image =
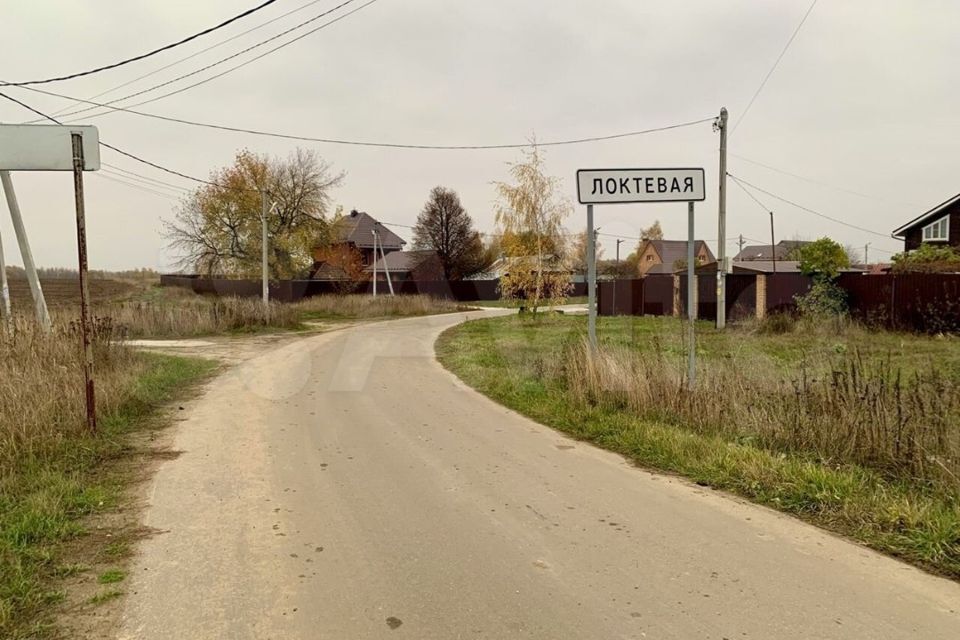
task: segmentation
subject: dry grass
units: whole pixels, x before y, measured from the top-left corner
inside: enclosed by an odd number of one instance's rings
[[[129,338],[152,337],[183,337],[235,332],[252,332],[273,329],[293,330],[303,328],[307,320],[347,320],[401,317],[451,312],[460,308],[454,303],[422,295],[398,296],[327,295],[308,298],[295,303],[271,302],[266,317],[261,300],[253,298],[201,296],[182,290],[163,290],[160,294],[136,300],[102,305],[96,310],[99,324],[110,326],[121,335]]]
[[[17,318],[12,324],[11,331],[0,331],[0,479],[8,475],[14,466],[42,456],[77,434],[82,427],[85,402],[83,380],[81,340],[76,325],[57,323],[50,334],[43,333],[32,320]],[[114,409],[124,396],[123,392],[144,370],[146,363],[131,350],[111,341],[109,333],[101,329],[94,342],[97,379],[97,399],[104,412]]]
[[[560,374],[564,386],[578,403],[631,411],[640,416],[677,423],[703,434],[716,434],[741,441],[749,441],[768,449],[811,456],[820,463],[831,465],[852,463],[875,469],[894,478],[910,478],[960,488],[960,387],[935,367],[906,373],[891,355],[864,357],[860,352],[843,352],[815,366],[803,361],[786,374],[767,358],[716,359],[700,369],[695,389],[689,392],[685,376],[661,348],[643,352],[623,347],[603,347],[594,352],[581,340],[567,347]]]

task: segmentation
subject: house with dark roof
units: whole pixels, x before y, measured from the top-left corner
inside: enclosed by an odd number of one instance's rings
[[[924,243],[934,243],[946,245],[956,248],[960,248],[960,194],[957,195],[936,206],[893,231],[892,236],[904,239],[904,251],[910,251],[918,248]]]
[[[314,265],[310,275],[312,279],[335,281],[357,279],[366,267],[370,267],[381,252],[388,256],[392,253],[401,251],[406,242],[387,227],[365,212],[353,210],[349,214],[339,219],[332,230],[333,237],[330,246],[317,247],[313,249]],[[376,233],[376,256],[374,231]]]
[[[687,258],[687,240],[643,240],[638,250],[638,274],[642,276],[656,274],[671,274],[675,272],[680,264],[685,263]],[[705,241],[697,240],[694,247],[695,258],[698,265],[710,262],[715,260],[714,255]]]
[[[372,277],[375,271],[377,282],[385,282],[388,271],[391,282],[395,283],[409,280],[416,281],[431,281],[444,279],[443,265],[436,251],[432,250],[412,250],[410,251],[394,251],[378,259],[375,264],[365,268],[364,272],[368,277]]]
[[[775,245],[750,245],[745,247],[733,258],[733,262],[758,261],[786,261],[790,259],[795,259],[796,250],[810,243],[809,241],[791,240],[782,240]]]

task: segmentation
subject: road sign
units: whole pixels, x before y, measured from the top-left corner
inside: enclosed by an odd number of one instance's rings
[[[581,204],[603,204],[661,202],[688,202],[705,200],[705,187],[704,170],[700,168],[650,168],[646,169],[582,169],[577,172],[578,199]]]
[[[81,133],[83,146],[83,171],[95,171],[100,169],[99,136],[96,126],[48,125],[0,125],[0,171],[74,171],[74,156],[72,138],[73,133]]]

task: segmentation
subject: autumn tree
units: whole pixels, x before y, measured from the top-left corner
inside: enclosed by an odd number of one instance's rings
[[[588,268],[588,237],[585,229],[574,236],[570,252],[571,256],[571,261],[570,265],[573,270],[577,272],[586,272]],[[604,251],[598,244],[595,249],[597,263],[601,261]]]
[[[544,299],[553,304],[562,303],[571,289],[563,222],[572,210],[570,203],[560,195],[560,179],[545,174],[543,155],[534,143],[530,149],[526,150],[522,161],[508,164],[512,182],[495,182],[498,198],[495,208],[495,219],[501,234],[501,247],[509,262],[507,273],[500,280],[501,296],[505,299],[523,299],[535,314]]]
[[[640,234],[641,242],[645,240],[663,240],[664,238],[663,232],[659,220],[655,220],[650,226],[641,230]]]
[[[312,248],[325,244],[330,232],[328,214],[331,204],[330,191],[342,182],[343,174],[332,170],[331,166],[312,151],[299,148],[285,159],[259,154],[246,150],[238,152],[233,164],[212,172],[208,183],[187,196],[172,220],[165,222],[165,232],[171,246],[180,253],[180,265],[209,275],[220,274],[238,277],[260,274],[262,246],[261,215],[261,193],[267,191],[270,204],[268,219],[268,258],[271,275],[280,278],[291,278],[305,274],[313,262]]]
[[[477,272],[486,267],[484,246],[479,233],[474,229],[472,220],[462,205],[458,195],[455,191],[438,186],[431,190],[429,198],[417,219],[414,229],[413,243],[415,248],[434,250],[437,254],[443,267],[444,277],[448,280],[458,280]]]

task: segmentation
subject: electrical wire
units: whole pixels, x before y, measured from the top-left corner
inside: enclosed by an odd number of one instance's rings
[[[183,192],[187,192],[191,190],[181,186],[166,182],[128,170],[122,167],[101,161],[101,165],[112,168],[113,170],[121,172],[128,175],[131,180],[137,178],[154,183],[158,186],[163,186]]]
[[[106,173],[102,170],[93,174],[95,177],[124,185],[125,186],[160,197],[174,201],[178,200],[177,196],[171,194],[158,191],[136,184],[131,183],[116,177],[116,174]]]
[[[341,4],[278,34],[201,68],[156,85],[107,102],[108,106],[148,93],[201,73],[245,54],[316,21],[356,1],[357,0],[345,0]],[[254,62],[343,19],[379,0],[368,0],[368,2],[293,39],[215,75],[176,90],[127,106],[132,108],[154,102],[186,91],[224,76]],[[85,108],[61,114],[63,118],[95,110],[99,106],[89,106]],[[90,119],[113,113],[108,110],[84,117]]]
[[[92,96],[92,100],[103,96],[159,73],[198,56],[267,26],[325,0],[310,0],[310,1],[265,22],[188,55],[179,59],[101,92]],[[55,116],[62,115],[70,106],[60,108],[52,114]]]
[[[446,145],[394,143],[362,141],[316,137],[271,132],[196,121],[140,111],[124,107],[115,106],[30,87],[22,88],[45,95],[77,101],[148,118],[195,127],[283,139],[331,144],[383,148],[426,150],[496,150],[526,148],[531,146],[532,142],[502,144]],[[539,147],[546,147],[581,144],[631,137],[681,128],[714,121],[716,117],[712,117],[654,128],[608,135],[535,143]]]
[[[201,31],[176,42],[168,44],[143,54],[114,63],[85,71],[45,79],[16,82],[0,82],[0,86],[22,86],[53,83],[87,76],[121,67],[153,56],[180,46],[221,29],[274,3],[278,0],[266,0],[259,5],[245,11],[214,26]]]
[[[834,185],[790,172],[740,155],[728,152],[729,155],[743,161],[769,170],[790,177],[813,184],[831,189],[859,197],[889,204],[890,200],[874,196]],[[904,205],[908,207],[913,205]]]
[[[763,193],[780,201],[799,209],[817,216],[848,227],[886,239],[890,239],[889,234],[885,234],[869,229],[848,223],[844,221],[830,216],[782,197],[776,194],[756,186],[727,172],[728,176],[742,186],[748,186],[758,192]]]
[[[163,166],[145,159],[107,143],[101,139],[99,143],[101,147],[107,148],[136,161],[173,175],[196,182],[218,187],[222,186],[213,182],[192,176]],[[30,111],[47,119],[60,126],[66,126],[55,118],[44,113],[26,103],[3,92],[0,92],[0,97],[4,98]]]
[[[748,113],[756,100],[777,68],[808,18],[819,0],[813,0],[803,17],[792,34],[781,52],[755,92],[749,102],[747,106],[731,129],[730,136],[734,133]]]

